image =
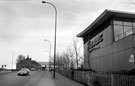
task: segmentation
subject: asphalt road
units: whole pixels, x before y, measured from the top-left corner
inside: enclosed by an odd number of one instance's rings
[[[38,71],[31,71],[30,76],[17,76],[17,72],[14,72],[6,74],[0,75],[0,86],[55,86],[55,83],[54,83],[52,78],[51,77],[49,72],[42,71],[36,72]]]

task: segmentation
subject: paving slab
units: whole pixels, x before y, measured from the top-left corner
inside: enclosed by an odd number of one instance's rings
[[[56,85],[57,86],[86,86],[82,84],[69,78],[62,75],[58,73],[55,73],[55,77],[54,81]],[[54,74],[52,73],[51,73],[52,75]]]

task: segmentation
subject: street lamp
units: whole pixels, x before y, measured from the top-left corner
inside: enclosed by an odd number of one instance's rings
[[[55,5],[52,4],[52,3],[44,1],[42,1],[42,3],[46,3],[49,4],[54,7],[55,11],[55,29],[54,42],[54,72],[53,77],[55,80],[55,64],[56,52],[56,34],[57,22],[57,10],[55,6]]]
[[[13,70],[13,64],[14,54],[14,50],[12,53],[12,69],[10,70]]]
[[[50,64],[51,52],[51,42],[50,41],[45,39],[46,40],[43,40],[48,42],[50,46],[49,57],[49,72],[50,70]]]

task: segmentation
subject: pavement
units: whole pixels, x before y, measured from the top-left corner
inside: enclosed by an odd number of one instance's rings
[[[54,82],[55,82],[55,86],[86,86],[82,84],[73,80],[62,75],[58,73],[55,73],[55,77]],[[50,74],[53,75],[53,73]]]

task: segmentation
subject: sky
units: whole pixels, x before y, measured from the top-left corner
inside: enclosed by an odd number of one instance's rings
[[[54,29],[55,24],[54,19],[55,21],[55,13],[54,9],[51,5],[43,3],[42,2],[41,4],[42,0],[0,0],[0,68],[2,64],[6,64],[8,68],[12,68],[12,61],[13,59],[13,64],[15,69],[16,60],[19,54],[26,56],[29,55],[33,60],[40,61],[48,61],[49,59],[49,51],[50,47],[48,42],[43,40],[45,39],[50,41],[51,45],[51,56],[53,56],[54,42],[54,33],[55,27]],[[57,17],[57,48],[56,46],[57,53],[61,53],[65,51],[72,43],[78,33],[79,33],[89,26],[105,9],[116,10],[121,11],[134,12],[135,14],[135,5],[133,4],[128,0],[69,0],[71,1],[65,0],[48,0],[46,1],[50,2],[56,6],[58,14]]]

